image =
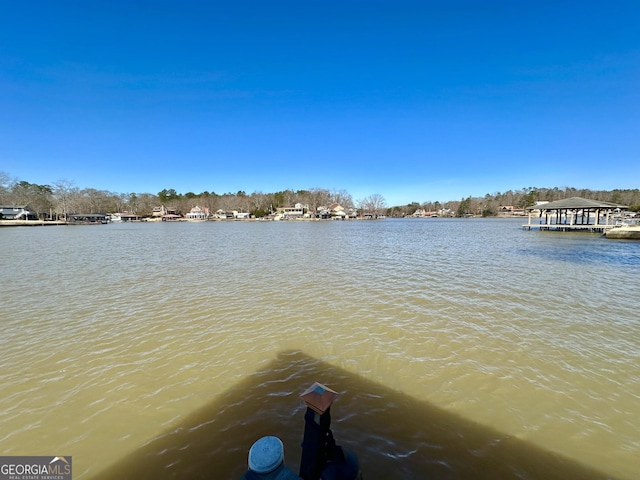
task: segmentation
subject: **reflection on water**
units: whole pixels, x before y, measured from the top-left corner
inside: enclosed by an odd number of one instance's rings
[[[0,261],[3,295],[1,315],[4,335],[0,337],[0,377],[4,394],[0,399],[0,449],[7,455],[73,455],[76,478],[238,478],[245,469],[248,446],[262,434],[275,434],[284,439],[288,464],[297,466],[302,429],[302,406],[296,395],[316,379],[341,392],[333,416],[335,436],[356,451],[364,464],[365,478],[637,478],[640,449],[640,390],[637,278],[640,243],[611,241],[594,235],[521,231],[519,221],[497,220],[412,219],[363,222],[335,222],[128,224],[84,227],[4,228],[0,235],[6,254]]]
[[[544,241],[523,248],[515,249],[518,254],[530,256],[534,259],[544,258],[550,261],[572,263],[583,265],[587,264],[628,267],[637,267],[639,254],[636,241],[619,241],[614,243],[606,239],[600,234],[590,234],[586,233],[577,238],[575,233],[556,232]]]

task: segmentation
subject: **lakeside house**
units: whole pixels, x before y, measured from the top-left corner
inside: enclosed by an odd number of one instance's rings
[[[183,217],[180,212],[176,209],[171,207],[167,207],[164,205],[153,207],[151,218],[152,221],[160,221],[160,220],[164,222],[169,221],[174,221],[181,220]]]
[[[453,216],[453,212],[448,208],[443,208],[439,210],[433,210],[417,209],[410,217],[421,218],[428,218],[445,217],[449,217]]]
[[[412,216],[416,218],[430,218],[439,216],[437,211],[428,211],[424,209],[418,209],[410,216]]]
[[[247,212],[239,212],[235,210],[228,211],[223,209],[218,209],[210,218],[214,220],[245,220],[251,218],[251,214]]]
[[[338,203],[333,203],[328,207],[331,217],[335,220],[343,220],[347,218],[358,218],[358,211],[354,208],[345,208]]]
[[[292,219],[303,218],[305,215],[305,207],[301,203],[297,203],[292,207],[286,207],[282,208],[282,214],[285,219]]]
[[[210,215],[209,208],[207,207],[202,208],[196,205],[186,214],[186,220],[193,220],[204,221],[208,220]]]
[[[336,219],[357,218],[357,210],[352,208],[346,209],[337,202],[328,206],[318,206],[314,212],[307,204],[296,203],[293,207],[279,207],[272,220],[289,220],[312,219]]]
[[[165,215],[168,214],[168,211],[164,205],[160,205],[162,206],[157,206],[153,208],[152,215],[152,217],[159,218],[160,218]]]
[[[293,207],[279,207],[273,216],[273,220],[277,221],[282,220],[296,220],[306,218],[311,218],[311,215],[309,213],[309,206],[300,203],[296,203]]]
[[[319,219],[330,219],[331,217],[331,212],[328,207],[322,206],[318,207],[317,208],[315,216],[315,217]]]
[[[152,214],[152,218],[160,219],[168,215],[182,217],[181,213],[175,208],[171,207],[167,207],[164,205],[160,205],[162,206],[157,206],[153,208]]]
[[[218,220],[231,220],[235,219],[235,215],[237,214],[237,211],[227,211],[223,209],[218,209],[212,218]]]
[[[38,220],[37,214],[29,209],[27,205],[21,206],[9,205],[0,206],[0,220]]]
[[[498,215],[515,216],[526,216],[526,210],[523,208],[519,208],[512,205],[502,205],[498,207]]]
[[[274,219],[279,220],[293,220],[308,217],[308,213],[307,215],[304,211],[308,211],[308,205],[302,205],[301,203],[297,203],[292,207],[282,207],[277,209],[277,213]]]
[[[341,220],[349,218],[354,219],[358,217],[358,211],[354,208],[346,208],[337,203],[329,205],[328,209],[330,213],[331,218],[336,219],[341,219]]]
[[[336,220],[344,220],[347,216],[347,214],[344,207],[339,204],[333,204],[329,207],[330,209],[332,218]]]

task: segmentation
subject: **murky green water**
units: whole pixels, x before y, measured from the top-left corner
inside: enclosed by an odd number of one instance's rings
[[[334,435],[359,455],[366,478],[637,478],[640,474],[640,372],[639,290],[640,242],[612,241],[595,235],[521,231],[519,220],[390,219],[383,221],[319,222],[241,222],[118,224],[90,226],[4,228],[0,230],[2,285],[0,355],[0,451],[5,455],[73,455],[74,478],[237,478],[244,472],[248,447],[262,434],[276,434],[284,440],[288,465],[297,468],[304,410],[297,396],[316,379],[342,393],[332,410]]]

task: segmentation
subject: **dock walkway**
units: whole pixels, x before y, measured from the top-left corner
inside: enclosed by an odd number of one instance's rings
[[[51,226],[68,225],[68,222],[58,221],[53,221],[31,220],[0,220],[0,227],[5,226]]]

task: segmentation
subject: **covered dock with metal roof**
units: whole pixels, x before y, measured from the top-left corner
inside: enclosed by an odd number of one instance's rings
[[[529,215],[528,223],[523,225],[523,229],[529,230],[533,229],[563,231],[578,231],[603,232],[615,226],[614,214],[619,213],[629,207],[613,203],[576,197],[566,199],[538,204],[527,208]],[[538,222],[533,224],[534,215],[538,213]]]

